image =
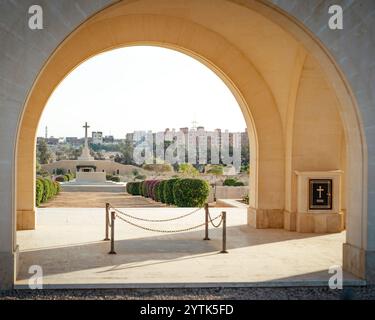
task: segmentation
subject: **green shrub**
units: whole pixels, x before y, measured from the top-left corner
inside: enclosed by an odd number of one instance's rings
[[[64,175],[59,175],[61,176],[57,176],[55,179],[55,181],[61,182],[65,182],[68,181],[67,177]]]
[[[249,204],[249,195],[244,195],[242,198],[242,200],[245,204]]]
[[[133,182],[127,182],[126,185],[126,192],[129,194],[133,194],[132,191],[133,189],[132,188]]]
[[[142,182],[141,183],[140,192],[142,196],[146,197],[147,193],[147,185],[146,180]]]
[[[51,196],[51,192],[52,192],[49,181],[51,181],[47,178],[46,178],[41,179],[41,180],[43,184],[43,193],[42,202],[45,202],[49,200]]]
[[[244,183],[234,178],[228,178],[224,180],[223,185],[224,186],[244,186]]]
[[[202,207],[207,200],[209,193],[210,188],[208,182],[200,179],[182,179],[173,184],[173,192],[175,203],[178,207]]]
[[[36,206],[40,206],[41,202],[42,204],[43,196],[44,185],[42,179],[43,178],[37,178],[36,181]]]
[[[244,186],[244,183],[240,181],[237,181],[235,185],[236,186]]]
[[[65,175],[66,172],[65,169],[61,168],[57,168],[56,170],[56,174],[59,175]]]
[[[223,167],[224,166],[218,165],[213,165],[208,169],[207,173],[215,175],[223,175],[224,172]]]
[[[159,196],[159,191],[158,191],[161,181],[160,180],[156,181],[153,185],[152,190],[152,197],[154,201],[160,201]]]
[[[166,180],[162,180],[157,187],[156,192],[156,196],[158,200],[159,201],[163,203],[165,203],[164,192],[165,185],[167,181]]]
[[[199,172],[192,164],[188,163],[183,163],[179,165],[179,167],[178,172],[188,176],[195,176],[199,175]]]
[[[173,191],[173,187],[176,182],[180,180],[178,179],[171,179],[167,180],[164,186],[164,199],[166,204],[175,204],[175,201]]]
[[[156,182],[158,180],[145,180],[142,184],[142,194],[143,196],[148,198],[152,198],[153,194],[152,193],[153,186]]]
[[[126,185],[126,190],[129,194],[134,195],[140,195],[140,190],[141,182],[128,182]]]
[[[110,179],[111,181],[116,182],[120,182],[120,177],[118,176],[112,176]]]
[[[61,189],[60,187],[60,183],[58,181],[54,181],[55,189],[55,195],[59,194]]]
[[[136,177],[135,175],[135,180],[145,180],[146,179],[146,175],[137,175]]]
[[[36,181],[36,205],[38,206],[42,203],[46,202],[52,198],[60,192],[60,186],[59,182],[55,181],[53,181],[48,177],[49,178],[38,177]]]
[[[160,182],[160,180],[153,180],[150,185],[149,188],[149,193],[150,199],[151,197],[154,201],[158,201],[156,199],[156,187]]]
[[[52,197],[55,196],[57,192],[56,187],[54,183],[51,179],[47,179],[48,181],[49,186],[50,190],[49,198],[48,199],[54,198]]]
[[[173,171],[173,167],[169,164],[144,164],[142,167],[144,170],[157,172],[161,173],[162,172],[171,172]]]
[[[134,182],[133,192],[135,192],[132,194],[137,195],[141,195],[141,186],[142,182]]]

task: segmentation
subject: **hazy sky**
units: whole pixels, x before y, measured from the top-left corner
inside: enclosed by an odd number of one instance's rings
[[[217,128],[226,129],[233,131],[243,131],[246,126],[243,116],[237,103],[231,92],[222,81],[208,68],[194,59],[184,54],[164,48],[139,46],[113,50],[96,56],[83,63],[67,76],[50,97],[39,124],[38,136],[44,136],[45,126],[48,126],[48,136],[62,137],[67,136],[75,136],[82,137],[84,133],[83,125],[86,120],[91,127],[88,131],[102,131],[105,136],[111,134],[118,138],[124,138],[125,133],[137,130],[147,130],[158,131],[167,128],[191,127],[193,120],[210,130]]]

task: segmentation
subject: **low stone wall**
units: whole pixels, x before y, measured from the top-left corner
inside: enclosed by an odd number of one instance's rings
[[[235,208],[246,208],[250,207],[246,204],[241,202],[237,199],[217,199],[215,205],[215,207],[226,208],[230,208],[228,207]]]
[[[66,184],[61,184],[61,190],[64,192],[99,192],[120,193],[125,193],[126,191],[126,186],[122,184],[104,185],[97,184],[99,185],[86,185],[70,184],[72,185]]]
[[[106,173],[104,172],[77,172],[76,175],[76,181],[79,182],[106,182]]]
[[[242,199],[243,197],[244,196],[248,194],[249,190],[248,186],[240,186],[236,187],[228,186],[217,186],[215,192],[215,188],[211,188],[210,193],[208,198],[208,202],[214,202],[216,197],[216,199]]]

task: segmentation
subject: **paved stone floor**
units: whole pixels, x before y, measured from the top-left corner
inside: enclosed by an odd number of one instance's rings
[[[345,233],[327,235],[303,234],[274,229],[256,230],[246,225],[246,209],[238,208],[226,208],[228,219],[227,235],[228,239],[228,254],[220,254],[222,229],[210,229],[211,241],[203,241],[204,228],[173,234],[154,233],[134,227],[117,219],[115,227],[117,255],[109,255],[109,242],[102,241],[104,234],[104,209],[94,208],[44,208],[37,211],[37,231],[18,231],[18,243],[20,247],[20,267],[17,283],[17,289],[27,287],[29,276],[28,270],[31,265],[39,265],[43,267],[45,288],[61,288],[68,287],[83,288],[98,287],[109,288],[128,287],[133,288],[171,287],[280,286],[328,285],[328,267],[341,264],[342,249]],[[160,219],[188,213],[192,209],[184,208],[129,208],[123,210],[132,215]],[[202,223],[204,219],[203,210],[187,218],[162,224],[139,222],[140,224],[163,229],[186,228]],[[360,285],[364,283],[349,274],[345,274],[345,285]],[[212,216],[218,215],[222,209],[210,208]]]
[[[55,198],[41,205],[42,208],[104,208],[106,201],[117,207],[127,208],[148,207],[165,207],[164,204],[156,202],[151,199],[138,196],[132,196],[126,193],[104,192],[60,192]]]

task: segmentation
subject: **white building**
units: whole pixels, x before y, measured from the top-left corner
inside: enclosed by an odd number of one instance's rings
[[[101,132],[92,132],[92,143],[95,144],[102,144],[103,142],[103,133]]]

